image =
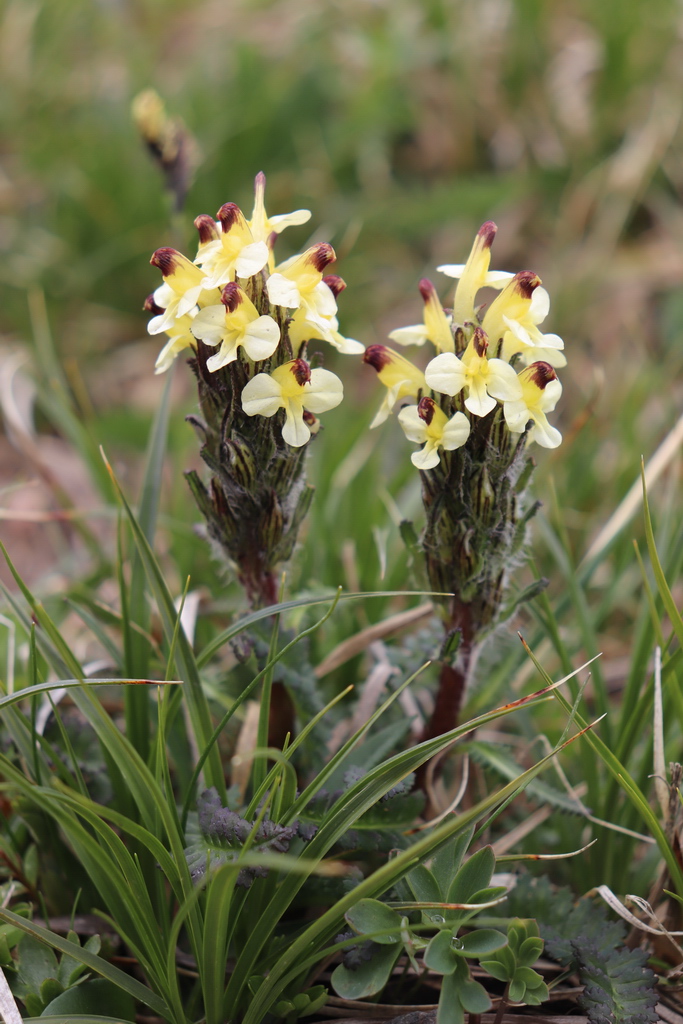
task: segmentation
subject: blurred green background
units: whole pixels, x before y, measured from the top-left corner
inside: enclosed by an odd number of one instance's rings
[[[422,318],[417,282],[425,274],[436,280],[447,305],[451,286],[435,265],[465,260],[474,232],[485,218],[499,223],[493,267],[537,270],[552,295],[547,329],[565,337],[568,360],[559,420],[566,442],[554,453],[538,450],[537,489],[552,520],[554,492],[571,552],[577,561],[638,475],[640,455],[649,457],[677,422],[683,396],[683,307],[682,14],[675,0],[557,0],[344,0],[340,2],[177,0],[5,0],[0,6],[0,249],[2,400],[6,430],[0,460],[6,538],[29,579],[55,574],[55,584],[83,569],[71,526],[43,521],[67,494],[77,509],[100,509],[106,485],[95,491],[49,398],[59,388],[86,424],[94,447],[103,443],[133,494],[148,427],[164,383],[152,373],[160,339],[149,338],[140,305],[159,280],[148,258],[159,245],[176,244],[194,256],[193,217],[231,200],[251,210],[253,175],[267,172],[269,212],[309,207],[312,221],[282,236],[279,258],[322,238],[333,242],[348,289],[340,299],[341,330],[367,344],[385,341],[388,330]],[[294,576],[299,585],[349,583],[366,588],[407,583],[396,522],[420,507],[407,445],[394,422],[369,435],[366,428],[380,397],[373,371],[351,358],[325,356],[345,380],[347,401],[324,419],[326,428],[313,447],[311,475],[320,492]],[[196,519],[180,470],[197,463],[195,437],[182,416],[194,408],[192,374],[179,364],[174,380],[174,417],[164,513],[177,568],[220,592],[221,582],[190,526]],[[170,201],[130,119],[131,99],[148,86],[156,89],[196,140],[197,169],[181,224],[171,228]],[[92,520],[104,546],[112,544],[110,521]],[[38,407],[32,417],[31,375],[38,379]],[[51,362],[48,328],[60,361]]]

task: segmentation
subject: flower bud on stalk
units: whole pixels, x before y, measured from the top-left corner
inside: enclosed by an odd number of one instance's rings
[[[458,280],[451,313],[442,309],[434,286],[425,278],[419,283],[424,305],[424,324],[394,330],[389,337],[401,345],[433,344],[437,353],[423,370],[384,345],[369,347],[363,360],[374,368],[387,392],[372,427],[382,422],[401,398],[418,403],[403,405],[397,418],[408,440],[424,446],[411,459],[420,471],[426,522],[420,539],[429,583],[434,592],[453,595],[440,599],[447,638],[460,634],[455,657],[444,660],[433,718],[425,730],[425,739],[455,727],[480,641],[501,620],[510,574],[518,563],[526,537],[526,524],[537,508],[525,495],[533,464],[524,451],[531,441],[552,449],[562,441],[559,431],[548,423],[546,414],[554,409],[562,390],[554,368],[565,365],[562,338],[542,334],[539,327],[549,310],[549,298],[536,274],[526,271],[516,274],[489,270],[491,248],[497,228],[489,221],[479,231],[466,264],[440,266],[441,271]],[[500,291],[488,309],[476,305],[478,291],[485,286]]]
[[[207,537],[232,566],[254,607],[277,603],[277,566],[291,557],[300,527],[310,505],[314,489],[306,483],[305,462],[308,442],[321,426],[316,416],[337,406],[344,396],[341,380],[328,370],[309,367],[305,349],[310,338],[327,341],[342,352],[364,351],[360,343],[342,337],[338,330],[336,297],[345,285],[337,275],[323,275],[336,256],[331,246],[323,242],[275,267],[272,249],[279,233],[288,226],[305,223],[311,215],[305,209],[269,218],[264,207],[265,175],[256,176],[254,209],[249,221],[235,203],[225,203],[214,218],[204,214],[195,219],[200,241],[194,263],[173,249],[159,249],[151,259],[165,280],[144,305],[155,314],[149,325],[149,333],[166,333],[169,339],[157,361],[157,373],[166,370],[180,352],[187,349],[198,384],[200,415],[189,418],[202,440],[201,455],[211,474],[207,485],[194,470],[185,475],[205,521]],[[290,328],[296,319],[295,338]]]

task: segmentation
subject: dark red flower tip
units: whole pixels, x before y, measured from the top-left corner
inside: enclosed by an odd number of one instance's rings
[[[315,268],[318,272],[322,272],[327,265],[336,261],[336,255],[332,246],[328,243],[321,243],[316,246],[311,254],[311,260]]]
[[[482,239],[483,244],[485,248],[491,248],[493,242],[497,231],[497,225],[492,221],[486,221],[481,227],[478,232],[478,236]]]
[[[376,344],[367,347],[363,356],[363,361],[371,366],[378,372],[391,363],[392,359],[392,350],[385,346],[380,344]]]
[[[201,245],[214,240],[220,236],[214,220],[210,215],[203,214],[194,219],[194,224],[198,231]]]
[[[228,312],[233,313],[243,300],[243,295],[237,283],[230,281],[224,288],[221,294],[221,302],[225,305]]]
[[[290,369],[296,380],[299,385],[302,386],[311,381],[311,369],[308,363],[303,359],[297,359],[292,362]]]
[[[303,419],[307,426],[311,429],[317,423],[317,419],[315,415],[307,410],[303,410]]]
[[[472,337],[473,344],[478,356],[483,357],[487,351],[489,342],[486,332],[481,327],[477,326],[474,329]]]
[[[542,361],[531,363],[528,369],[530,379],[543,391],[548,383],[553,380],[557,379],[557,375],[554,369],[548,362]]]
[[[336,298],[347,286],[345,281],[337,275],[328,275],[323,277],[323,281],[331,290]]]
[[[157,305],[154,299],[154,293],[148,295],[143,305],[143,310],[154,314],[155,315],[159,315],[164,312],[163,308]]]
[[[178,258],[180,254],[175,249],[168,247],[163,247],[155,251],[149,262],[161,271],[164,277],[172,275],[177,268],[179,262]]]
[[[514,281],[516,291],[525,298],[530,299],[534,291],[541,283],[541,279],[536,273],[529,271],[522,271],[515,274]]]
[[[429,397],[423,397],[417,405],[418,416],[429,426],[431,424],[435,410],[435,403],[433,399]]]
[[[242,217],[242,213],[239,207],[234,203],[225,203],[219,210],[217,214],[217,218],[220,222],[224,233],[229,232],[234,225]]]
[[[436,295],[436,289],[433,283],[428,278],[424,278],[420,280],[418,287],[421,295],[426,304],[432,297]]]

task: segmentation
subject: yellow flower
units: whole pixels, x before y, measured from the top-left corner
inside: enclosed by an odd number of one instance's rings
[[[464,405],[474,415],[485,416],[496,407],[496,399],[509,400],[520,398],[521,390],[517,375],[512,367],[501,359],[487,359],[488,341],[482,328],[476,327],[461,360],[452,353],[443,353],[432,360],[425,369],[425,379],[430,388],[439,393],[454,396],[464,388],[469,392]]]
[[[195,340],[191,332],[191,328],[194,312],[189,313],[175,319],[166,332],[170,338],[159,354],[155,364],[155,375],[167,371],[181,351],[189,348],[194,350]],[[154,293],[146,299],[143,307],[145,311],[154,313],[158,317],[162,315],[164,310],[157,306],[154,300]]]
[[[291,309],[301,310],[299,324],[302,329],[305,324],[325,331],[329,325],[329,318],[336,316],[337,308],[334,292],[323,280],[323,272],[326,266],[336,260],[334,249],[328,243],[321,243],[281,263],[270,276],[266,284],[269,298],[271,303]]]
[[[211,373],[237,359],[239,346],[243,347],[248,357],[255,362],[270,357],[276,349],[280,338],[280,327],[271,316],[261,315],[243,290],[236,283],[232,282],[225,286],[221,295],[221,304],[204,307],[192,321],[192,334],[208,345],[221,345],[219,352],[207,360],[207,367]]]
[[[200,243],[195,263],[201,266],[208,280],[207,287],[219,287],[239,277],[245,279],[258,273],[268,264],[269,250],[265,240],[255,240],[248,223],[239,207],[233,203],[225,203],[217,213],[218,225],[207,215],[198,216],[194,222],[199,232]]]
[[[430,397],[423,397],[417,405],[404,407],[398,415],[399,422],[408,440],[424,445],[422,449],[411,456],[412,463],[421,471],[436,467],[440,462],[439,449],[454,450],[465,444],[470,432],[469,419],[461,412],[457,412],[450,420]]]
[[[391,412],[396,401],[408,397],[417,397],[418,393],[426,390],[425,374],[409,361],[393,350],[383,345],[372,345],[366,349],[363,360],[377,371],[380,381],[388,390],[385,398],[370,426],[371,430],[385,421]]]
[[[266,178],[264,172],[259,172],[255,179],[255,200],[251,218],[247,223],[255,242],[261,241],[269,244],[270,235],[280,233],[288,227],[305,223],[311,218],[311,212],[304,209],[297,210],[287,214],[276,215],[269,218],[266,212],[264,201]]]
[[[336,316],[318,316],[314,321],[307,318],[308,314],[306,307],[300,306],[295,311],[288,328],[290,340],[295,350],[306,341],[316,339],[325,340],[343,354],[360,354],[366,349],[363,344],[355,340],[342,336],[338,328],[338,320]],[[328,275],[321,280],[331,290],[334,298],[346,287],[345,282],[336,275]]]
[[[424,323],[396,329],[389,334],[389,338],[401,345],[423,345],[426,340],[431,341],[439,352],[454,352],[454,339],[451,327],[452,317],[446,314],[439,299],[435,288],[431,281],[425,278],[420,281],[419,289],[424,301]]]
[[[165,247],[158,249],[153,255],[149,263],[161,270],[165,282],[153,294],[154,305],[159,311],[148,324],[148,333],[153,334],[168,332],[174,325],[176,320],[193,311],[198,304],[202,305],[211,300],[210,287],[204,274],[182,254],[174,249]]]
[[[484,317],[482,325],[495,349],[502,338],[502,358],[508,360],[520,352],[524,363],[539,359],[557,367],[566,366],[566,359],[562,351],[565,342],[556,334],[542,334],[537,325],[543,322],[549,311],[549,297],[547,291],[541,287],[541,279],[531,271],[524,271],[517,274],[494,300]]]
[[[475,319],[475,300],[477,292],[484,287],[502,288],[512,275],[508,272],[498,271],[489,271],[490,251],[497,229],[496,223],[489,221],[482,225],[478,232],[466,264],[452,265],[441,265],[437,269],[448,276],[459,279],[455,294],[452,316],[453,323],[461,325]]]
[[[242,392],[242,406],[245,413],[250,416],[258,415],[271,417],[284,408],[286,418],[282,433],[283,440],[293,447],[301,447],[310,439],[311,431],[306,413],[322,413],[335,407],[343,400],[343,384],[336,375],[324,369],[318,368],[312,370],[304,359],[297,359],[284,363],[269,374],[259,373],[249,381]]]
[[[540,361],[532,364],[522,371],[518,377],[521,387],[521,395],[518,399],[504,402],[504,414],[509,430],[513,433],[522,433],[530,421],[534,421],[527,438],[547,448],[555,448],[561,443],[562,437],[561,433],[547,422],[546,413],[553,411],[562,394],[562,387],[553,368],[548,362]]]

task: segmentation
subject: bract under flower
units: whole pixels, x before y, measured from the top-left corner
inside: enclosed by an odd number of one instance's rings
[[[455,293],[452,317],[454,324],[461,325],[475,319],[475,300],[477,292],[484,287],[502,288],[513,275],[503,271],[489,271],[491,246],[498,228],[494,222],[490,221],[482,225],[477,234],[466,264],[442,265],[436,268],[441,272],[459,280]]]
[[[561,443],[562,437],[561,432],[547,422],[546,413],[553,411],[562,393],[562,387],[553,367],[547,362],[541,361],[532,364],[522,371],[518,377],[521,387],[521,395],[518,399],[504,402],[504,414],[509,430],[513,433],[522,433],[530,420],[534,422],[528,436],[530,441],[534,441],[546,448],[555,448]]]
[[[426,390],[425,374],[399,353],[383,345],[372,345],[366,349],[363,360],[377,371],[380,381],[387,389],[387,393],[381,406],[370,425],[370,430],[378,426],[388,418],[396,401],[402,398],[417,397],[418,393]]]
[[[276,351],[280,337],[280,328],[276,321],[268,315],[261,315],[243,290],[232,281],[223,290],[220,304],[206,307],[199,312],[192,323],[192,334],[206,344],[214,346],[220,345],[220,351],[207,360],[207,367],[212,373],[238,358],[238,349],[241,345],[250,359],[256,361],[268,358]]]
[[[258,415],[271,417],[284,408],[286,418],[282,433],[283,440],[293,447],[301,447],[310,439],[311,431],[305,416],[306,411],[316,414],[327,411],[337,406],[343,399],[343,384],[335,374],[321,368],[312,369],[304,359],[296,359],[285,363],[273,370],[271,374],[259,373],[247,383],[242,393],[242,406],[245,413],[250,416]]]
[[[451,327],[452,321],[452,316],[446,314],[442,306],[435,288],[431,281],[425,278],[420,281],[419,288],[424,301],[424,319],[423,324],[409,326],[396,329],[389,333],[389,338],[401,345],[422,345],[428,340],[432,342],[438,351],[454,351],[454,339]]]
[[[468,419],[463,413],[458,411],[449,419],[430,397],[423,397],[417,406],[408,406],[399,411],[398,420],[408,440],[424,445],[422,449],[411,456],[412,463],[421,470],[427,470],[436,467],[440,462],[439,449],[454,450],[465,444],[470,432],[470,424]]]
[[[239,207],[233,203],[226,203],[219,210],[217,216],[220,226],[220,233],[211,218],[204,215],[196,218],[195,223],[200,235],[200,243],[195,263],[201,266],[207,278],[207,287],[220,287],[238,277],[244,279],[259,273],[268,263],[269,250],[265,240],[255,240],[248,223]]]
[[[495,408],[498,400],[511,400],[521,396],[521,389],[516,372],[509,364],[499,359],[488,359],[486,354],[488,345],[483,329],[476,327],[461,360],[452,353],[443,353],[432,360],[425,369],[425,378],[428,386],[438,393],[454,396],[465,388],[469,394],[464,403],[468,411],[478,416],[485,416]]]

